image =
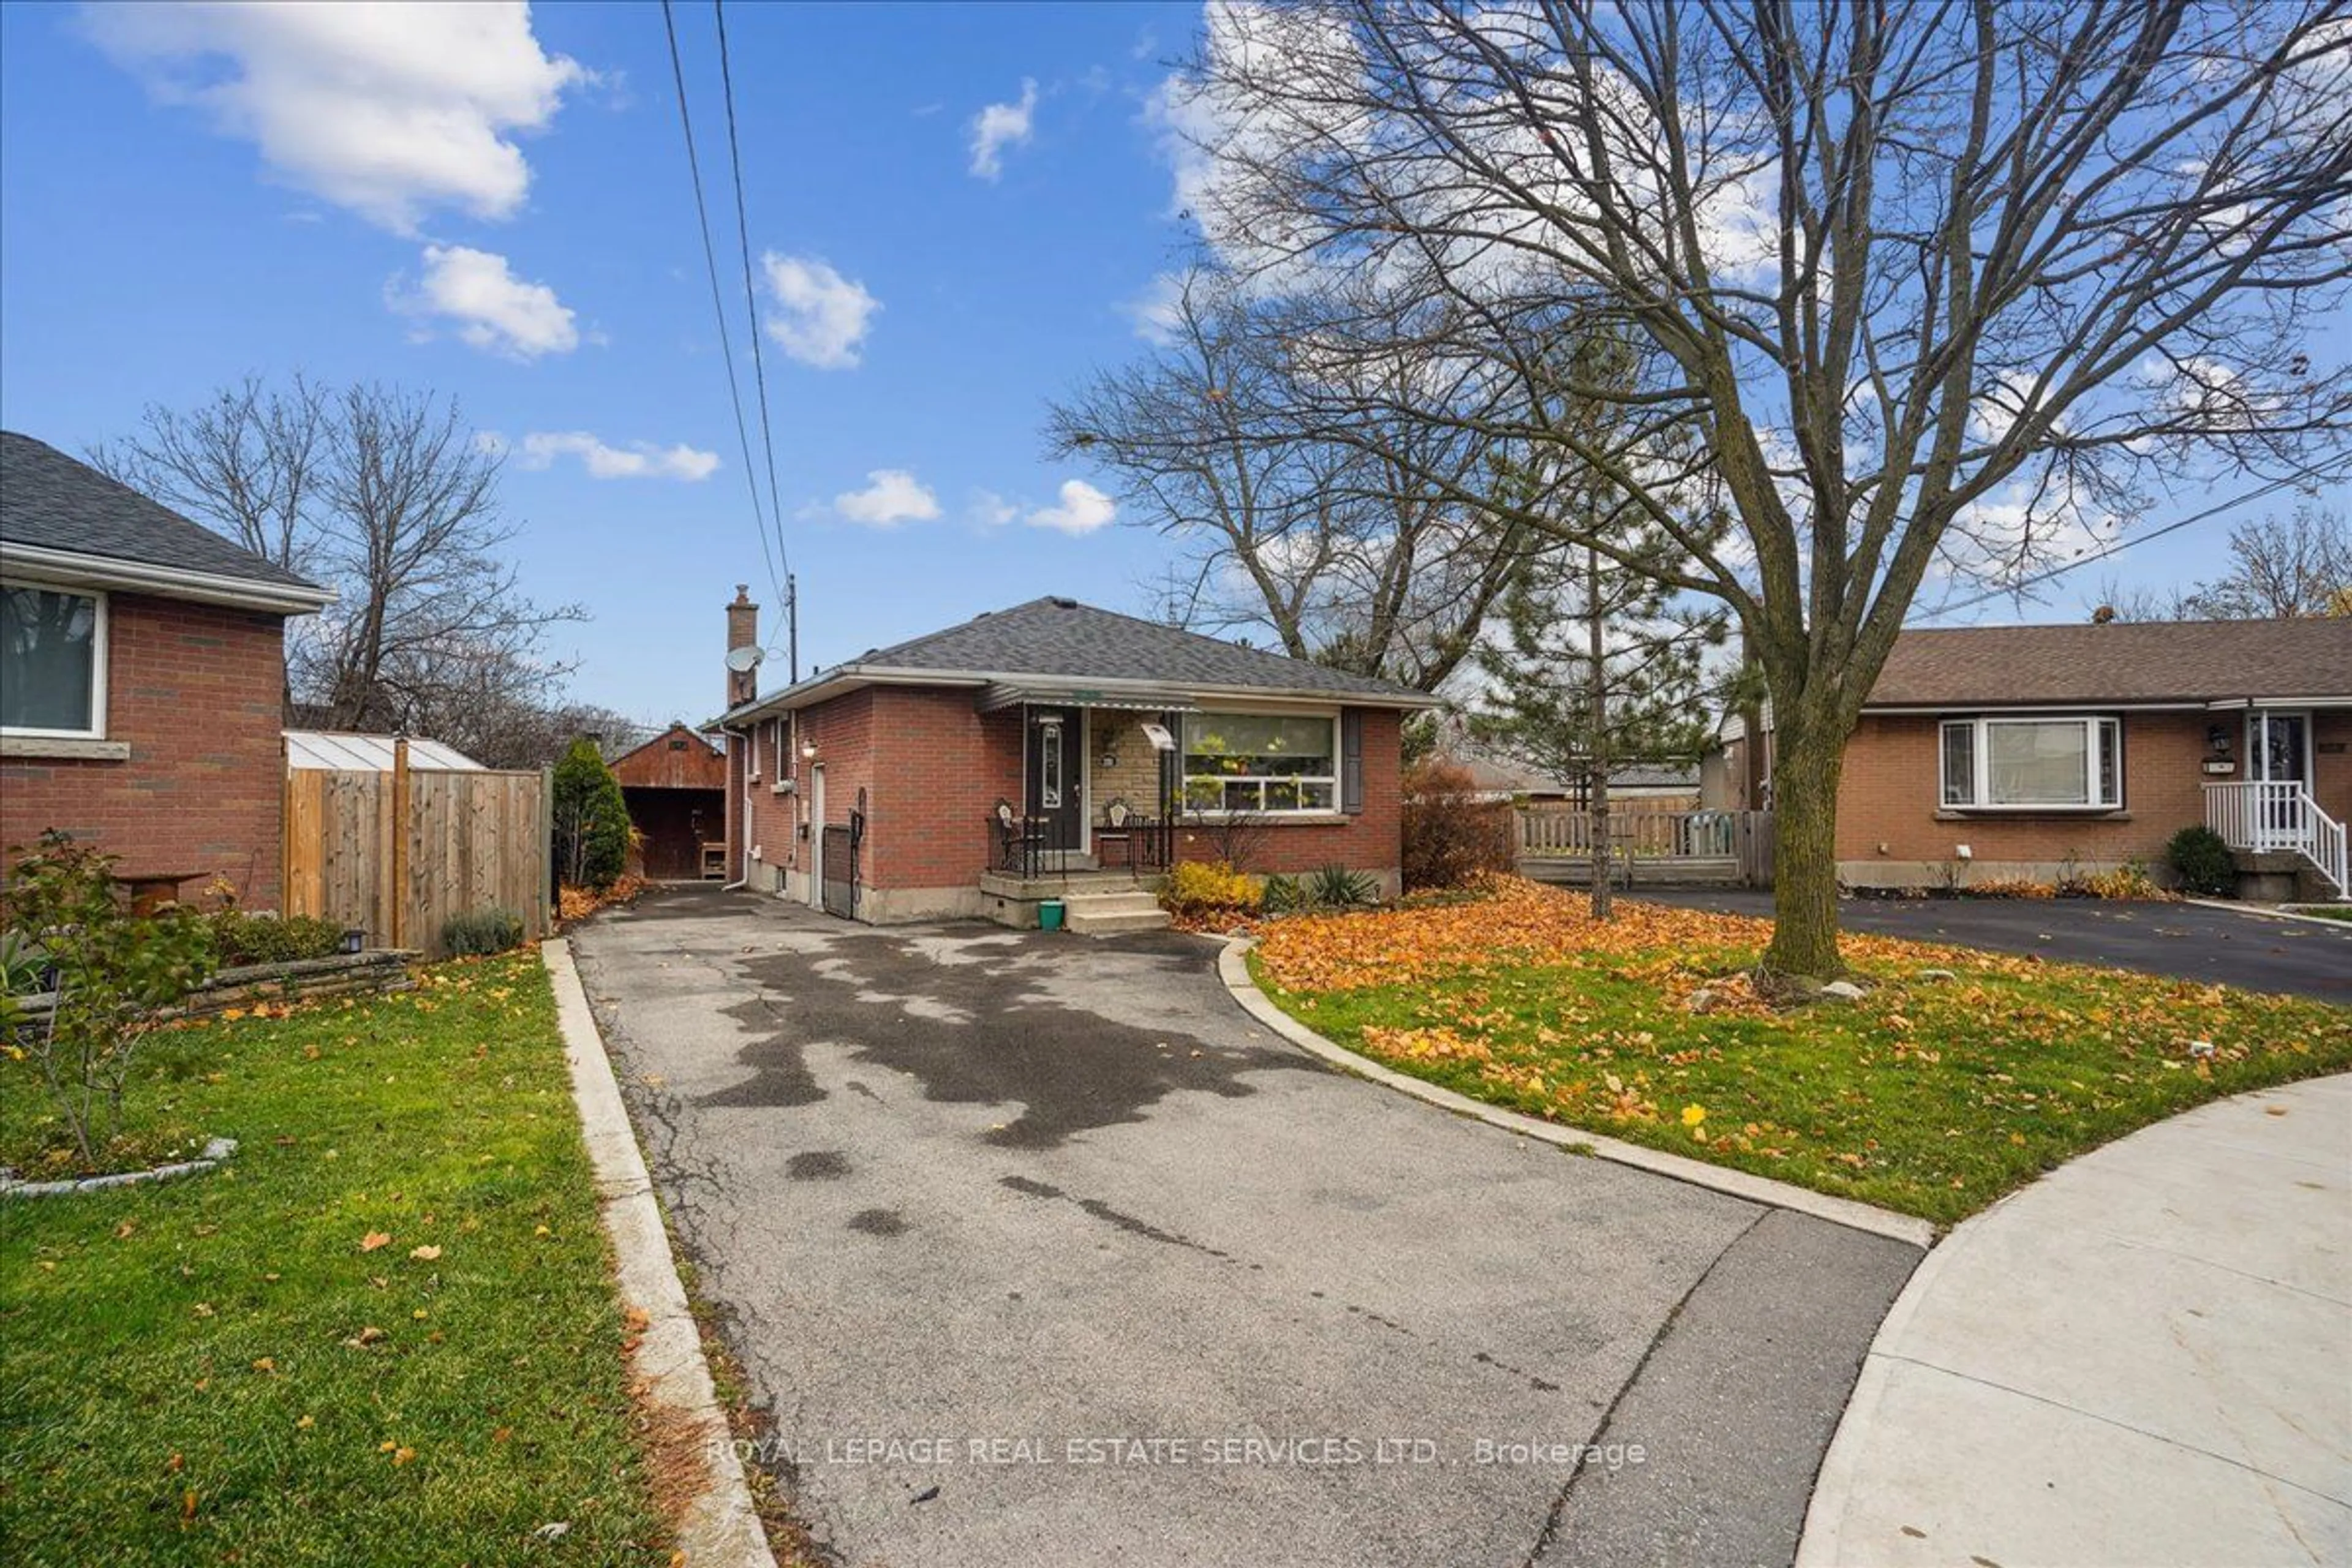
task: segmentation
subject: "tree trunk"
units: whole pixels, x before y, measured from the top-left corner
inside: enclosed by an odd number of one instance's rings
[[[1590,889],[1591,916],[1599,922],[1612,918],[1610,820],[1609,789],[1608,699],[1605,663],[1605,620],[1601,595],[1601,564],[1598,552],[1588,548],[1585,596],[1588,626],[1588,690],[1590,704],[1590,786],[1592,867]]]
[[[1837,725],[1778,730],[1774,737],[1772,792],[1776,835],[1774,859],[1774,934],[1762,960],[1763,968],[1775,974],[1825,980],[1843,973],[1838,948],[1836,823],[1843,736]]]

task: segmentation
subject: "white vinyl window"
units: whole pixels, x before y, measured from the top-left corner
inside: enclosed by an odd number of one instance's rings
[[[1939,737],[1940,801],[1945,807],[2002,810],[2115,809],[2122,805],[2121,723],[2117,718],[2091,715],[2036,715],[1944,720]]]
[[[1201,712],[1185,715],[1183,722],[1184,804],[1193,813],[1261,813],[1273,815],[1333,811],[1338,807],[1339,727],[1337,716]]]
[[[0,732],[62,738],[102,738],[105,727],[106,602],[102,595],[13,582],[0,586]]]

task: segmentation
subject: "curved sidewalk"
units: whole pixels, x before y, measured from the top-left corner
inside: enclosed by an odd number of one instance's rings
[[[1798,1565],[2077,1565],[2333,1563],[2352,1561],[2352,1075],[2237,1096],[2151,1127],[2076,1161],[1958,1227],[1924,1262],[1882,1326],[1816,1484]]]

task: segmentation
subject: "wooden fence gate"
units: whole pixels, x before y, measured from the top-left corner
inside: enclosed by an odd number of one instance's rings
[[[393,772],[293,771],[287,779],[284,853],[285,910],[363,930],[368,946],[411,948],[442,957],[441,927],[452,916],[490,908],[520,916],[528,937],[536,940],[551,931],[551,787],[544,772],[411,770],[404,760]]]

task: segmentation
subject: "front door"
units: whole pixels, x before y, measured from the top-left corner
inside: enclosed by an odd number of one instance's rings
[[[1082,847],[1084,814],[1082,783],[1084,744],[1082,710],[1074,707],[1032,707],[1027,710],[1025,815],[1041,823],[1044,848],[1075,851]]]
[[[2262,848],[2300,847],[2305,837],[2304,804],[2309,786],[2309,717],[2304,712],[2258,709],[2249,715],[2248,754],[2250,779],[2257,784],[2287,786],[2260,791],[2256,828]]]

